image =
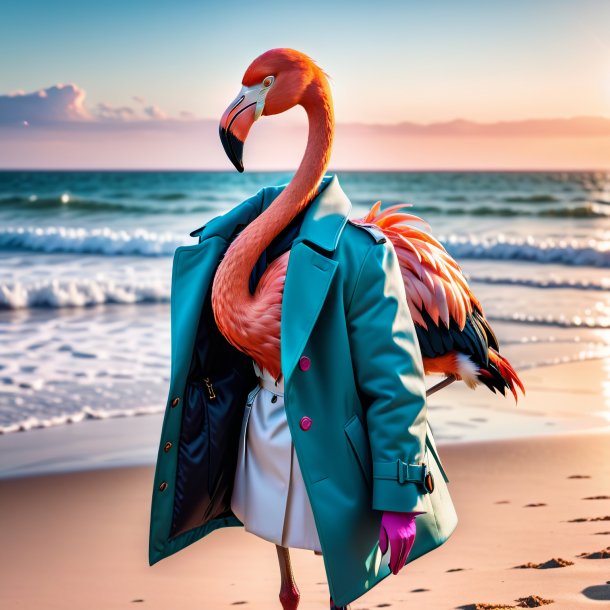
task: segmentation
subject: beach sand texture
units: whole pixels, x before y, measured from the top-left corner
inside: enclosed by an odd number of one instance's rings
[[[220,530],[151,568],[148,564],[148,534],[153,472],[170,374],[170,286],[172,255],[177,246],[194,242],[189,232],[244,200],[262,186],[290,179],[286,172],[252,174],[179,172],[0,172],[0,409],[0,609],[110,610],[124,608],[220,610],[237,607],[278,610],[279,574],[274,546],[236,528]],[[353,203],[352,217],[362,216],[379,197],[385,205],[411,202],[463,268],[498,337],[503,353],[517,369],[528,391],[516,406],[512,399],[454,384],[428,400],[428,415],[448,476],[459,519],[457,530],[447,543],[384,581],[352,605],[352,610],[383,608],[429,610],[512,608],[548,601],[550,609],[610,608],[610,369],[609,232],[610,174],[603,172],[340,172],[340,181]],[[329,608],[323,561],[311,552],[292,551],[302,610]]]
[[[580,553],[593,554],[610,547],[610,435],[604,432],[444,445],[440,450],[451,480],[451,489],[460,519],[456,532],[442,547],[406,566],[398,576],[391,576],[352,605],[353,610],[380,608],[430,609],[477,608],[476,603],[515,606],[517,599],[534,596],[553,601],[549,609],[610,608],[610,558],[581,558]],[[278,609],[279,575],[274,547],[239,528],[223,529],[152,567],[147,564],[147,542],[153,471],[151,467],[130,467],[0,481],[1,596],[3,608],[42,609],[112,609],[136,607],[164,610],[168,608],[218,610],[226,608]],[[303,610],[326,608],[328,595],[322,561],[311,552],[295,550],[292,555]],[[573,564],[549,569],[515,568],[526,563],[544,563],[553,559]]]

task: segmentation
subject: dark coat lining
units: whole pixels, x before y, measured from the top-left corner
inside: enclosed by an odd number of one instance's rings
[[[230,504],[243,411],[247,396],[257,382],[250,358],[228,343],[216,326],[211,305],[211,284],[203,304],[187,383],[185,389],[175,488],[171,537],[201,526],[214,519],[231,516]],[[274,259],[288,250],[299,233],[305,215],[306,207],[282,231],[260,256],[250,275],[249,287],[252,294],[265,269]],[[231,242],[245,226],[239,225],[231,238]],[[211,398],[207,379],[213,389]]]

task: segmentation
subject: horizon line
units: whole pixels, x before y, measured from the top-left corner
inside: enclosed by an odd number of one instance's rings
[[[551,172],[578,173],[585,173],[610,172],[610,166],[606,168],[590,168],[586,169],[578,168],[496,168],[443,168],[367,169],[353,169],[329,168],[326,173],[455,173],[547,173]],[[0,167],[0,173],[17,172],[63,172],[77,173],[81,172],[134,173],[223,173],[240,174],[230,168],[225,169],[205,168],[128,168],[94,167],[88,168],[44,167],[40,168],[30,167]],[[255,174],[268,174],[284,172],[297,172],[296,168],[287,169],[277,168],[276,169],[250,170],[240,175]]]

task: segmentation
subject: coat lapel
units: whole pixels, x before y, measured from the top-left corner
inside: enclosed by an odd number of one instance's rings
[[[332,257],[351,210],[351,203],[339,185],[338,179],[334,176],[322,183],[322,192],[308,205],[298,237],[293,242],[289,257],[282,303],[281,324],[281,365],[286,385],[291,375],[312,331],[328,292],[338,264]]]
[[[326,297],[338,264],[332,257],[351,210],[351,202],[341,188],[336,176],[326,176],[322,181],[319,193],[306,210],[299,233],[291,247],[282,302],[281,327],[281,364],[285,382],[290,376],[312,331]],[[246,224],[271,203],[274,197],[264,202],[261,193],[241,205],[239,219],[233,214],[208,223],[202,236],[205,240],[196,245],[177,248],[174,261],[172,295],[172,386],[178,390],[188,374],[190,360],[202,303],[229,236],[238,222]],[[221,240],[209,239],[219,235]]]

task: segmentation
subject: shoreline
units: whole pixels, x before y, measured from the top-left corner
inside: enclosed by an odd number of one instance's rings
[[[522,376],[528,393],[515,405],[511,395],[506,398],[492,394],[482,387],[473,392],[461,384],[455,384],[431,397],[428,402],[429,420],[438,446],[458,445],[484,441],[550,437],[591,433],[605,430],[610,433],[610,398],[601,391],[610,361],[609,360],[573,362],[524,370]],[[0,480],[48,474],[94,470],[109,468],[153,465],[156,460],[163,413],[85,420],[81,422],[0,435]]]

